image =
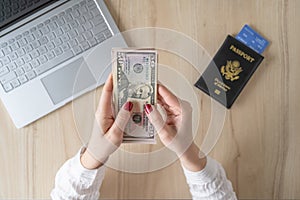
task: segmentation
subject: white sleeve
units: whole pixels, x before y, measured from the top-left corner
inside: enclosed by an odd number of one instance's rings
[[[99,168],[94,170],[89,170],[83,167],[80,161],[80,157],[85,148],[83,147],[74,157],[65,162],[63,166],[59,170],[56,175],[55,180],[55,186],[51,193],[51,198],[55,200],[67,199],[69,200],[82,199],[86,199],[91,200],[98,199],[100,194],[99,191],[101,185],[104,178],[105,172],[105,165]]]
[[[207,156],[207,163],[204,169],[200,171],[194,172],[188,170],[182,166],[187,182],[189,186],[192,197],[194,200],[198,199],[205,200],[217,200],[221,199],[228,200],[236,200],[237,198],[235,192],[234,192],[230,181],[226,177],[225,172],[223,168],[218,162],[211,158]]]

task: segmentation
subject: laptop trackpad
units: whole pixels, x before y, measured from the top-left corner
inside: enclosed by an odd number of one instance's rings
[[[79,92],[97,83],[94,77],[90,71],[86,63],[83,58],[80,58],[64,67],[41,79],[41,80],[49,95],[53,103],[56,104],[70,97],[75,95]]]

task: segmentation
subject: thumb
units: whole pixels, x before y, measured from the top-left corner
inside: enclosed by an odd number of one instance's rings
[[[131,116],[131,112],[133,107],[133,103],[129,101],[128,100],[122,107],[118,113],[116,118],[110,130],[114,133],[119,134],[123,134],[123,133],[128,122]]]
[[[165,123],[161,115],[157,109],[153,106],[150,104],[146,104],[145,107],[146,114],[149,120],[154,127],[158,134],[163,130]]]

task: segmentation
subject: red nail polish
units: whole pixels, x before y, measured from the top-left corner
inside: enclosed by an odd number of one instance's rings
[[[150,104],[146,104],[145,106],[145,110],[147,114],[150,114],[151,113],[153,109],[151,105]]]
[[[125,103],[124,108],[125,110],[130,111],[131,111],[133,107],[133,103],[129,101]]]

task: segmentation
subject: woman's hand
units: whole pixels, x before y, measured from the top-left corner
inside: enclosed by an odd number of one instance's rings
[[[133,102],[126,102],[121,109],[115,119],[113,115],[112,104],[113,86],[112,75],[110,75],[106,82],[104,86],[99,104],[97,110],[95,114],[95,119],[93,131],[87,148],[81,157],[81,162],[84,167],[88,169],[95,169],[101,166],[116,149],[121,145],[123,137],[123,132],[131,115],[131,113],[133,106]]]
[[[189,170],[194,171],[200,171],[205,167],[206,163],[206,159],[205,157],[201,159],[199,156],[200,151],[193,141],[192,130],[192,109],[189,103],[178,98],[165,87],[161,85],[158,85],[158,102],[164,109],[166,113],[166,120],[163,120],[163,118],[157,109],[153,106],[149,104],[146,104],[145,107],[148,118],[155,128],[162,142],[166,147],[175,152],[180,159],[181,163]]]

